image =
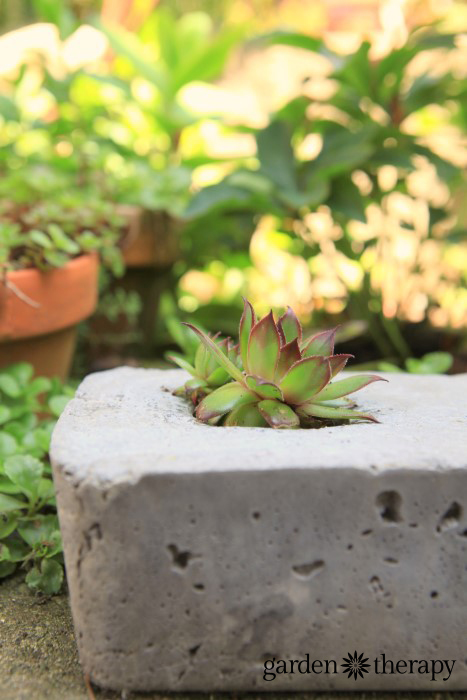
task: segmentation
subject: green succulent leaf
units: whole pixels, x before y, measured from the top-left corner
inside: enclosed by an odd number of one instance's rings
[[[312,403],[307,403],[299,407],[299,413],[302,415],[335,420],[366,420],[379,423],[377,419],[370,415],[361,413],[351,409],[341,408]]]
[[[259,396],[264,399],[268,398],[273,399],[283,400],[282,390],[275,384],[255,375],[247,375],[245,379],[247,386]]]
[[[281,379],[294,363],[299,361],[301,357],[298,338],[294,338],[293,340],[281,347],[279,359],[276,369],[275,380],[278,383]]]
[[[256,317],[252,305],[248,300],[244,298],[244,307],[239,326],[239,338],[240,352],[244,369],[249,372],[248,363],[248,346],[250,333],[252,328],[256,322]]]
[[[262,377],[268,380],[274,380],[275,372],[280,353],[280,336],[271,311],[271,312],[264,317],[254,325],[250,333],[248,348],[248,359],[247,364],[249,373]]]
[[[247,404],[232,410],[225,419],[223,425],[226,426],[260,427],[267,427],[268,424],[265,419],[261,414],[256,404]]]
[[[373,382],[378,381],[388,381],[376,375],[357,375],[359,376],[348,377],[345,379],[329,384],[318,394],[313,397],[313,402],[318,401],[326,401],[340,398],[359,390]]]
[[[228,382],[230,378],[227,372],[223,368],[218,366],[207,378],[207,384],[212,387],[221,386]]]
[[[213,419],[224,415],[235,408],[244,405],[257,402],[259,398],[242,384],[235,382],[231,382],[215,390],[201,401],[196,410],[196,417],[203,422],[207,422]]]
[[[187,323],[183,324],[194,331],[208,350],[216,357],[219,365],[221,365],[234,380],[241,382],[243,381],[243,375],[239,368],[227,357],[213,340],[205,333],[191,324]]]
[[[332,355],[328,358],[331,370],[331,378],[335,376],[346,366],[348,359],[355,357],[350,354],[339,354],[337,355]]]
[[[282,345],[289,343],[295,339],[300,343],[302,339],[302,328],[299,320],[290,306],[288,306],[286,311],[279,319],[277,326],[281,337]]]
[[[309,357],[315,355],[322,355],[327,357],[333,355],[335,335],[337,330],[337,326],[336,328],[320,332],[314,335],[303,344],[302,349],[302,353],[303,357]]]
[[[330,380],[330,367],[327,358],[319,355],[305,358],[295,363],[285,375],[280,382],[280,387],[287,403],[297,405],[303,404],[316,394],[322,390]]]
[[[16,564],[12,562],[8,561],[1,561],[0,564],[0,579],[8,576],[14,572],[16,568]]]
[[[196,371],[194,367],[182,357],[178,355],[168,355],[166,358],[173,362],[177,365],[182,369],[188,372],[195,377]]]
[[[282,402],[270,399],[262,400],[258,405],[258,408],[261,414],[270,426],[277,429],[287,429],[298,428],[300,423],[299,417],[290,406]]]

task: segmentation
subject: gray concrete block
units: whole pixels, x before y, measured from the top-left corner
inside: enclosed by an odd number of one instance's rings
[[[114,689],[166,690],[467,690],[467,457],[466,416],[467,376],[388,375],[389,384],[373,384],[357,394],[359,406],[379,417],[381,424],[362,423],[316,430],[276,431],[270,429],[213,427],[197,424],[185,402],[169,393],[186,379],[185,372],[122,368],[87,377],[55,427],[51,450],[75,629],[83,668],[97,684]],[[309,654],[309,661],[328,661],[329,673],[315,663],[315,673],[280,673],[271,682],[263,679],[265,659],[302,660]],[[369,658],[370,672],[355,681],[344,673],[343,658],[356,650]],[[373,662],[385,660],[415,662],[398,673],[377,673]],[[424,661],[456,661],[449,678],[446,667],[437,675],[419,672]]]

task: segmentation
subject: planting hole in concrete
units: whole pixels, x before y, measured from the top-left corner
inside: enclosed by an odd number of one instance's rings
[[[397,491],[384,491],[377,495],[376,504],[379,510],[381,518],[388,523],[397,523],[402,521],[400,510],[402,502],[402,498]]]
[[[443,532],[454,528],[458,526],[463,513],[463,509],[461,505],[454,501],[449,507],[441,518],[436,528],[437,532]]]
[[[299,565],[291,567],[293,572],[298,578],[305,579],[309,579],[313,577],[319,573],[324,567],[326,563],[322,560],[317,560],[312,562]]]

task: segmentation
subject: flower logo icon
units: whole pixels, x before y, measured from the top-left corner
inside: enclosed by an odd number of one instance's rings
[[[344,664],[340,665],[345,669],[343,673],[348,673],[348,679],[353,675],[356,681],[358,674],[361,678],[365,678],[364,677],[363,673],[368,673],[368,669],[371,664],[366,663],[368,660],[368,658],[363,658],[364,654],[363,653],[358,656],[356,650],[353,656],[348,652],[348,658],[343,658]]]

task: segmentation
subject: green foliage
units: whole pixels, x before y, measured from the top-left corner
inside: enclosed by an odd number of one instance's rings
[[[0,237],[3,243],[0,254],[0,263],[14,270],[32,266],[41,269],[63,266],[71,259],[81,254],[98,251],[105,265],[116,275],[123,274],[123,261],[117,244],[122,235],[125,225],[124,219],[116,213],[113,206],[106,201],[88,196],[76,190],[59,191],[53,195],[48,188],[54,181],[54,172],[47,168],[25,168],[3,178],[0,183],[0,215]],[[42,184],[41,175],[48,184]],[[34,174],[40,176],[35,180]]]
[[[415,374],[442,374],[448,372],[453,363],[453,357],[450,353],[440,351],[428,353],[420,358],[407,358],[404,363],[405,371]],[[401,372],[400,367],[389,362],[381,361],[378,364],[378,369],[382,371],[393,372]]]
[[[50,439],[56,420],[73,394],[73,390],[56,379],[34,378],[32,367],[26,363],[18,363],[1,370],[0,377],[0,578],[10,575],[19,567],[27,570],[26,581],[32,589],[48,594],[58,593],[63,580],[63,565],[61,540],[56,510],[55,497],[48,454]]]
[[[201,341],[201,348],[196,351],[194,368],[181,358],[171,358],[195,377],[174,393],[189,395],[196,407],[196,417],[203,422],[213,425],[260,427],[287,429],[302,427],[319,427],[331,423],[353,420],[366,420],[378,422],[373,416],[356,411],[346,396],[382,378],[374,375],[356,375],[337,382],[330,382],[344,367],[351,355],[334,355],[335,329],[318,333],[303,340],[301,324],[290,307],[276,322],[271,312],[259,321],[250,303],[246,299],[239,327],[239,344],[233,347],[227,339],[221,343],[193,325],[185,324]],[[217,373],[215,383],[211,379]]]

